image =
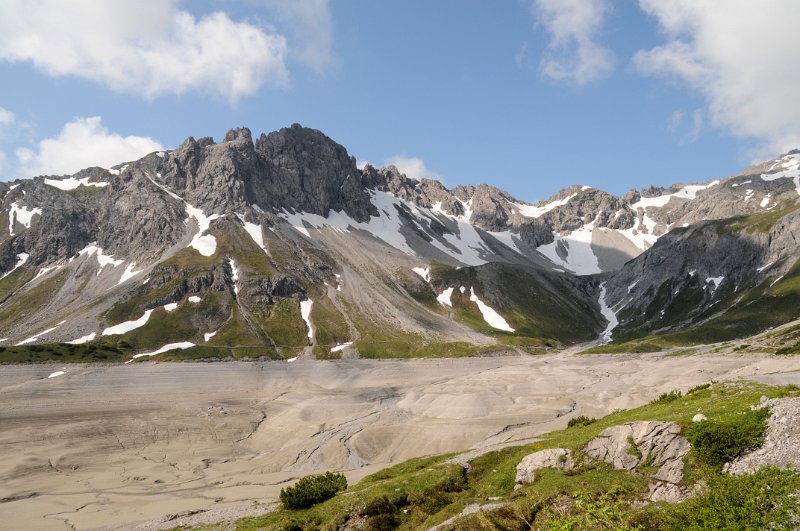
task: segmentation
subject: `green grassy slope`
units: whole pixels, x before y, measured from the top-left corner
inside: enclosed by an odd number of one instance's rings
[[[448,529],[648,529],[791,528],[790,519],[799,515],[793,492],[800,488],[800,477],[797,473],[768,469],[754,476],[730,477],[703,461],[693,449],[686,459],[684,483],[688,487],[705,484],[711,486],[703,494],[680,504],[652,503],[643,505],[639,502],[648,496],[648,478],[615,469],[605,464],[585,462],[574,471],[543,470],[536,482],[519,490],[514,489],[515,467],[525,455],[544,448],[567,447],[580,459],[580,449],[605,428],[636,420],[675,421],[686,430],[693,424],[691,419],[700,409],[713,422],[725,425],[737,423],[763,395],[770,397],[800,396],[800,387],[773,387],[743,382],[699,387],[684,396],[673,394],[636,409],[618,412],[593,422],[544,435],[540,442],[490,453],[472,460],[469,471],[445,462],[449,456],[436,456],[410,460],[370,476],[330,500],[305,510],[281,510],[258,517],[241,519],[233,523],[198,528],[247,530],[264,529],[338,529],[348,525],[360,525],[367,529],[424,529],[458,515],[470,504],[504,504],[498,507],[458,519]]]

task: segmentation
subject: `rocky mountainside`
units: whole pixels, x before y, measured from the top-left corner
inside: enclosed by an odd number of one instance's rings
[[[535,350],[584,341],[634,338],[654,333],[689,342],[738,337],[799,317],[796,303],[800,181],[800,152],[793,152],[727,179],[700,184],[630,191],[620,198],[586,186],[573,186],[540,203],[530,204],[488,185],[445,188],[439,181],[410,179],[393,167],[360,169],[344,148],[318,131],[295,125],[253,140],[248,128],[230,130],[222,142],[190,138],[175,150],[156,153],[113,168],[90,168],[71,176],[46,176],[0,184],[0,339],[9,355],[124,358],[160,354],[191,357],[296,357],[461,355],[501,349]],[[59,349],[34,346],[64,343]]]

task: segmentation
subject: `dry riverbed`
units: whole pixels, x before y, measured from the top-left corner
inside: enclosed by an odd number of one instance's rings
[[[18,365],[0,366],[0,521],[5,529],[155,529],[177,525],[190,513],[195,521],[224,519],[264,511],[288,480],[326,469],[344,470],[352,482],[381,468],[415,456],[506,444],[563,427],[573,415],[601,416],[615,409],[638,406],[673,388],[684,389],[715,379],[756,379],[769,383],[800,383],[796,358],[748,355],[671,356],[648,354],[629,356],[579,356],[561,353],[547,356],[391,361],[362,360],[231,363],[154,363],[78,366]]]

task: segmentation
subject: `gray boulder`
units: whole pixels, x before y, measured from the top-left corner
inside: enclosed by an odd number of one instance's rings
[[[575,464],[569,450],[562,448],[554,448],[539,451],[528,455],[517,465],[516,472],[516,480],[517,485],[522,485],[532,483],[536,480],[536,472],[541,469],[546,468],[553,468],[563,470],[570,470],[574,468]]]
[[[657,480],[651,484],[650,500],[678,501],[685,498],[686,494],[680,483],[683,478],[683,459],[690,449],[689,441],[680,434],[681,428],[676,423],[655,421],[637,421],[607,428],[584,447],[584,451],[590,458],[608,463],[618,469],[632,470],[641,466],[653,466],[660,467],[652,479]]]

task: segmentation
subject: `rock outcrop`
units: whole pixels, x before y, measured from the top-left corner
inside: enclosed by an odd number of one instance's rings
[[[575,464],[570,452],[568,449],[560,448],[553,448],[535,452],[525,457],[516,467],[516,478],[515,482],[519,486],[532,483],[536,480],[536,473],[540,470],[546,468],[551,468],[563,470],[570,470],[574,468]]]
[[[584,451],[590,458],[608,463],[617,469],[633,470],[643,466],[659,467],[658,471],[652,476],[655,481],[650,484],[650,500],[679,501],[685,497],[685,493],[680,484],[683,478],[683,459],[690,449],[687,439],[680,434],[681,430],[677,424],[669,422],[651,421],[637,421],[607,428],[585,446]]]

